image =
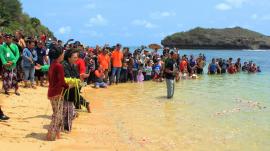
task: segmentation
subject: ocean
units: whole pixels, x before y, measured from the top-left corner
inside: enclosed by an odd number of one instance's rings
[[[119,135],[122,141],[136,148],[137,143],[132,138],[143,138],[144,144],[143,150],[192,150],[209,151],[214,150],[225,151],[229,150],[250,151],[265,151],[269,150],[270,141],[270,51],[259,50],[255,51],[243,50],[239,51],[235,50],[231,51],[227,50],[180,50],[181,55],[187,54],[188,55],[192,54],[196,56],[200,53],[205,54],[208,64],[214,56],[214,58],[227,58],[231,57],[235,60],[240,56],[242,62],[251,60],[261,67],[262,72],[254,74],[242,73],[231,75],[207,75],[207,66],[205,69],[205,74],[201,76],[196,80],[182,80],[176,83],[175,94],[172,100],[166,99],[166,83],[144,82],[143,84],[133,83],[120,84],[116,86],[109,87],[105,92],[102,90],[95,90],[95,97],[104,103],[105,109],[110,111],[110,116],[112,120],[117,127]]]

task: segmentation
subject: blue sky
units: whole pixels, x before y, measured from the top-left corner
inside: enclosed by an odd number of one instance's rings
[[[195,27],[219,28],[239,26],[260,32],[270,36],[270,5],[269,0],[21,0],[24,12],[28,13],[30,16],[39,18],[43,24],[50,28],[59,39],[65,40],[73,38],[91,46],[98,44],[102,45],[106,43],[113,45],[119,42],[127,46],[147,45],[151,43],[159,43],[166,36],[176,32],[186,31]]]

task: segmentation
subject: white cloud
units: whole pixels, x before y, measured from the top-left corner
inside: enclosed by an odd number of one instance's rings
[[[92,38],[102,38],[104,35],[101,33],[96,32],[98,31],[84,30],[80,30],[79,33],[82,34],[86,35]]]
[[[227,4],[228,4],[233,7],[240,7],[245,3],[249,1],[247,0],[226,0]]]
[[[132,23],[133,25],[138,26],[142,26],[146,28],[154,28],[158,26],[148,21],[144,20],[133,20]]]
[[[152,12],[150,15],[151,18],[154,19],[159,19],[167,17],[175,16],[177,14],[175,12],[171,11],[165,11],[161,12],[157,11],[159,12]]]
[[[229,5],[225,3],[219,3],[221,4],[217,4],[215,8],[218,10],[224,11],[232,9],[233,8]]]
[[[101,14],[98,14],[94,17],[90,18],[89,23],[86,24],[87,27],[100,26],[106,26],[108,21],[106,21],[108,20],[104,18]]]
[[[251,19],[261,21],[269,21],[270,19],[270,14],[260,15],[256,14],[252,14],[251,17]]]
[[[86,4],[84,7],[84,8],[89,9],[95,9],[96,8],[96,4],[92,3],[88,3],[90,4]]]
[[[220,3],[215,6],[216,9],[222,11],[230,10],[234,8],[239,8],[243,6],[243,5],[249,1],[250,0],[224,0],[224,2]]]
[[[67,34],[71,32],[71,27],[69,26],[62,26],[64,27],[60,27],[58,31],[60,34]]]

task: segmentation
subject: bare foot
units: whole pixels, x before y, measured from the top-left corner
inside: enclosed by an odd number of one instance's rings
[[[58,139],[61,139],[60,134],[60,133],[59,131],[56,135],[57,140]]]
[[[90,104],[88,104],[87,109],[88,113],[91,113],[91,109]]]
[[[49,133],[47,133],[46,138],[47,141],[52,141],[51,138],[51,134]]]

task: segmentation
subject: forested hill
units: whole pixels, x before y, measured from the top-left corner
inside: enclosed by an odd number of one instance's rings
[[[0,32],[13,34],[15,31],[19,30],[23,31],[24,35],[29,36],[37,36],[41,34],[42,33],[46,34],[50,37],[53,37],[53,33],[46,27],[44,26],[38,18],[32,17],[31,17],[27,14],[23,12],[21,2],[18,0],[0,0]]]
[[[206,29],[208,28],[202,28],[198,27],[189,31],[176,33],[172,35],[165,37],[161,42],[163,46],[172,47],[177,47],[183,49],[270,49],[270,37],[257,32],[246,29],[239,27],[232,28],[216,29],[212,28]]]

